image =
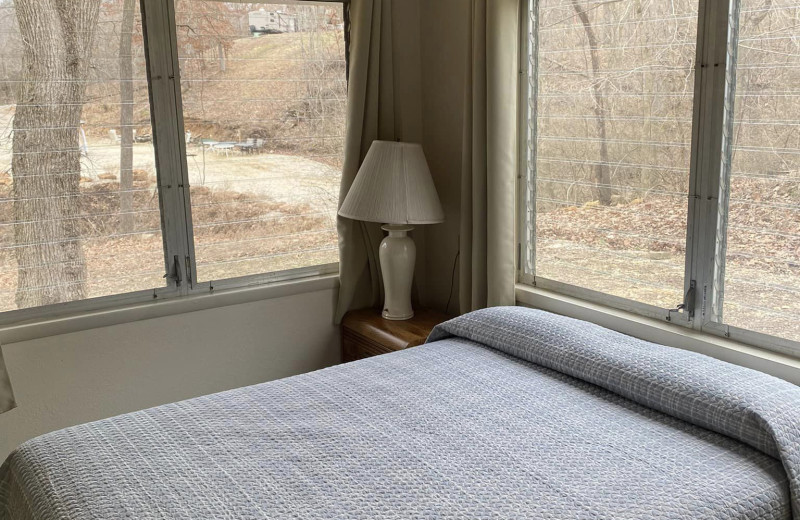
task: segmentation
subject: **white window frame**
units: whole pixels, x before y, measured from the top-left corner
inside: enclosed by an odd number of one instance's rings
[[[189,180],[183,119],[174,0],[140,0],[153,139],[164,255],[165,286],[156,288],[43,306],[0,312],[0,328],[32,324],[49,320],[82,316],[94,312],[189,296],[207,295],[219,291],[250,288],[290,281],[299,281],[339,274],[339,262],[202,282],[197,282]],[[310,5],[323,5],[327,3],[341,3],[345,12],[345,52],[348,53],[349,41],[347,31],[349,0],[329,0],[299,1],[289,0],[281,3],[304,3]]]
[[[538,16],[529,16],[530,5],[538,9],[538,0],[521,0],[520,8],[519,150],[518,198],[520,207],[517,224],[518,249],[517,262],[517,281],[521,284],[540,288],[608,307],[644,316],[794,357],[800,357],[800,342],[794,341],[717,322],[715,312],[721,301],[724,288],[724,270],[717,269],[716,258],[724,252],[724,244],[717,244],[718,213],[725,216],[727,200],[720,200],[720,184],[723,162],[730,152],[730,142],[725,139],[725,125],[729,123],[732,113],[727,103],[732,97],[735,57],[729,56],[728,48],[735,54],[738,19],[738,0],[699,0],[690,168],[684,285],[684,301],[676,303],[676,308],[667,309],[535,275],[535,170],[528,165],[535,164],[535,139],[531,155],[528,146],[529,136],[536,131],[536,119],[530,115],[529,97],[536,97],[536,59],[530,60],[532,47],[536,45],[536,25]],[[691,309],[693,313],[676,309],[679,303]],[[694,302],[688,301],[692,285],[694,289]]]

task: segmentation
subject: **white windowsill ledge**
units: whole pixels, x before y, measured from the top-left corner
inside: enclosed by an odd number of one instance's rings
[[[518,304],[537,308],[591,322],[644,340],[697,352],[725,361],[764,372],[800,385],[800,359],[778,353],[768,351],[676,325],[599,305],[549,291],[521,284],[517,284],[515,293]]]
[[[222,289],[209,293],[191,295],[109,308],[95,311],[38,320],[0,327],[0,344],[14,343],[34,339],[120,324],[227,306],[283,297],[306,293],[339,288],[339,274],[331,274],[281,282],[238,288]]]

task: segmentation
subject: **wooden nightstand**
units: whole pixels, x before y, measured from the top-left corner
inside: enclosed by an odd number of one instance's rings
[[[372,309],[363,309],[348,312],[343,319],[341,329],[342,362],[347,362],[396,351],[420,345],[424,342],[434,326],[451,318],[440,312],[424,309],[415,309],[415,316],[409,320],[399,321],[386,320],[382,318],[379,311]]]

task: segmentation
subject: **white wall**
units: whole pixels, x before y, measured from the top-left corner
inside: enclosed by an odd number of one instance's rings
[[[210,393],[271,380],[317,369],[340,362],[338,330],[332,323],[335,288],[145,320],[3,345],[3,351],[19,407],[0,416],[0,461],[21,442],[37,435],[72,425]]]

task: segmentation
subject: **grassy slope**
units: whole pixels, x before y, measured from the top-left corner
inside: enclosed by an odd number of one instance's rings
[[[226,70],[221,72],[217,58],[182,61],[183,97],[185,128],[196,138],[211,138],[219,140],[241,140],[251,137],[270,139],[276,152],[321,155],[334,152],[341,144],[331,136],[342,136],[344,132],[345,66],[341,59],[344,46],[341,31],[319,32],[315,37],[316,51],[309,51],[311,35],[303,33],[291,33],[233,40],[227,56]],[[118,127],[118,90],[114,84],[101,84],[87,93],[91,101],[85,106],[83,115],[90,138],[105,139],[109,129]],[[150,134],[147,87],[139,81],[135,96],[135,119],[138,134]],[[318,66],[304,67],[298,60],[311,57]],[[310,94],[306,83],[288,82],[286,80],[308,79],[312,90]],[[307,136],[317,138],[312,145],[302,143]],[[138,63],[138,75],[143,77],[142,63]]]

